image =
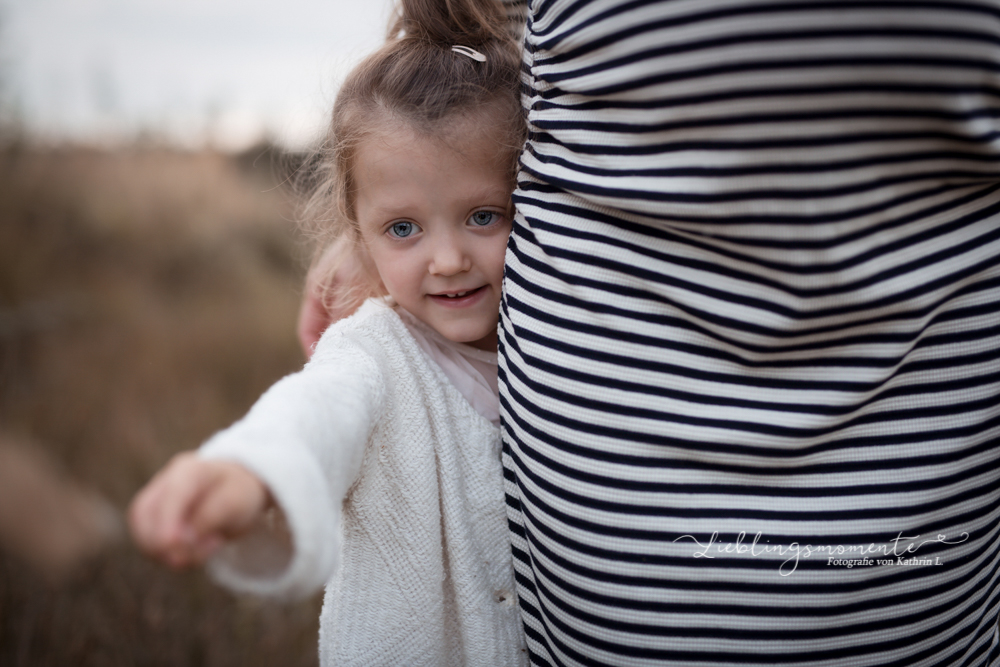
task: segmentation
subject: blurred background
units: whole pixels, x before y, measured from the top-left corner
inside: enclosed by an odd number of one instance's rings
[[[0,0],[0,666],[83,665],[315,665],[319,598],[288,605],[235,596],[213,585],[201,571],[173,573],[137,554],[124,533],[123,516],[131,497],[174,452],[193,447],[240,416],[268,385],[304,363],[294,330],[310,246],[297,229],[290,177],[320,133],[345,71],[381,41],[390,1],[329,0]]]

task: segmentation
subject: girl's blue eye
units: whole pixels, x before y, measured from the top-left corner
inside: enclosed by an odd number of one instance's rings
[[[499,213],[493,211],[483,210],[474,213],[470,216],[469,221],[473,226],[484,227],[494,223],[501,217]]]
[[[415,227],[414,223],[406,221],[399,221],[401,222],[396,222],[391,225],[390,230],[391,235],[401,239],[409,236],[415,231]]]

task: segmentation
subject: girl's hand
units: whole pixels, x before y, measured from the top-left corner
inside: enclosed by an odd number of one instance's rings
[[[201,564],[225,542],[246,532],[259,520],[272,501],[266,487],[259,478],[242,466],[234,462],[200,459],[190,451],[177,455],[138,493],[129,510],[129,522],[134,541],[141,550],[175,568]]]

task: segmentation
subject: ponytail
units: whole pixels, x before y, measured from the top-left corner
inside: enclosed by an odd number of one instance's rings
[[[395,7],[395,14],[390,23],[389,40],[401,36],[439,44],[461,44],[475,48],[492,40],[503,41],[511,37],[507,29],[507,19],[499,0],[400,0]]]

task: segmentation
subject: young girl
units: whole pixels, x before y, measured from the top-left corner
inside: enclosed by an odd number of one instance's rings
[[[373,295],[356,314],[326,331],[306,368],[271,387],[242,421],[211,438],[196,454],[180,454],[136,497],[130,517],[135,540],[148,552],[178,567],[211,558],[210,567],[221,581],[237,589],[264,594],[304,595],[327,583],[320,630],[320,656],[323,665],[515,665],[527,663],[513,579],[500,459],[496,386],[496,331],[516,157],[524,138],[518,92],[519,56],[491,2],[467,2],[441,4],[404,1],[389,42],[350,73],[338,97],[321,166],[323,171],[308,209],[312,218],[328,221],[373,274]]]

